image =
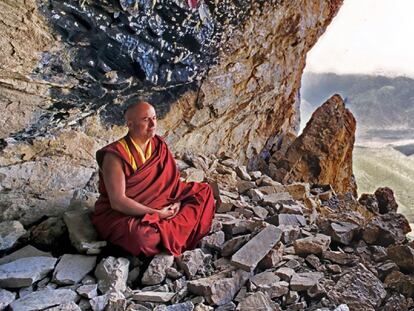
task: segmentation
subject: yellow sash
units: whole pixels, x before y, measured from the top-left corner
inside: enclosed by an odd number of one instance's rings
[[[131,137],[131,140],[138,154],[139,158],[139,160],[143,163],[145,163],[151,156],[152,152],[152,148],[151,141],[147,144],[146,150],[144,156],[144,153],[138,144],[137,145]],[[130,163],[134,171],[136,170],[138,166],[134,157],[130,150],[126,141],[125,138],[123,138],[119,140],[119,141],[128,154],[129,160]]]

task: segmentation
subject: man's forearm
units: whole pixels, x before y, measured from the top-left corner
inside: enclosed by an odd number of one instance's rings
[[[113,209],[118,211],[124,214],[132,216],[142,216],[146,214],[152,214],[157,213],[157,210],[149,207],[143,204],[137,202],[127,197],[111,201],[111,206]]]

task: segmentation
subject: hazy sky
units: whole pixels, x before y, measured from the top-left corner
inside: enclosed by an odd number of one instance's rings
[[[371,73],[395,76],[402,75],[414,77],[414,0],[345,0],[339,12],[318,42],[308,54],[306,71],[321,72],[352,73]]]

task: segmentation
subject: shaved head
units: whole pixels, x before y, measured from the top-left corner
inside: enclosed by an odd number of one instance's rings
[[[135,115],[137,111],[150,109],[150,108],[154,109],[154,107],[149,103],[145,101],[141,100],[130,105],[125,109],[124,113],[124,117],[126,121],[129,121]]]

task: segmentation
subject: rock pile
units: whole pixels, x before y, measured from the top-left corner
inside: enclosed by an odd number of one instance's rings
[[[351,196],[339,197],[329,186],[298,183],[283,185],[258,171],[249,172],[230,158],[220,159],[186,153],[179,156],[177,163],[182,173],[182,178],[188,181],[209,181],[214,190],[218,205],[210,234],[201,241],[199,247],[185,252],[177,258],[164,253],[151,258],[137,258],[118,251],[99,240],[89,220],[88,211],[81,207],[65,212],[60,232],[71,244],[63,254],[60,247],[55,249],[56,241],[65,241],[56,230],[47,230],[47,224],[58,224],[62,219],[48,219],[30,228],[24,228],[16,222],[0,223],[0,248],[4,253],[0,263],[0,309],[21,310],[154,310],[161,311],[194,310],[198,311],[213,310],[324,310],[408,310],[413,308],[414,282],[414,243],[406,240],[405,235],[410,229],[404,217],[396,212],[396,205],[392,192],[386,188],[380,189],[373,195],[363,195],[359,202]]]

